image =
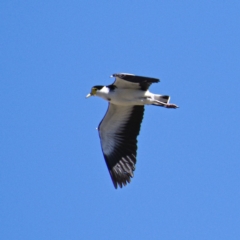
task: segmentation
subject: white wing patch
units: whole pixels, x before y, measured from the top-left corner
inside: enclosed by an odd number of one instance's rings
[[[133,107],[133,106],[118,106],[113,104],[109,104],[109,107],[107,112],[99,127],[99,131],[102,147],[104,154],[109,155],[112,153],[114,148],[121,140],[116,134],[117,132],[121,132],[121,130],[124,126],[128,120],[131,115]]]
[[[117,73],[112,75],[114,78],[115,76],[115,82],[113,83],[117,88],[126,89],[147,90],[152,83],[156,83],[159,82],[159,79],[146,77],[134,75],[133,74],[121,73]]]
[[[118,77],[116,77],[116,79],[114,83],[112,83],[118,87],[118,88],[125,89],[139,89],[140,87],[139,88],[139,83],[135,83],[131,82],[121,79]]]

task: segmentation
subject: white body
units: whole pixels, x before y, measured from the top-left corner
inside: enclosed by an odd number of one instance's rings
[[[115,91],[110,91],[110,89],[104,86],[101,90],[96,92],[96,96],[100,97],[112,103],[112,104],[124,106],[135,105],[149,105],[158,103],[162,103],[161,102],[165,104],[169,102],[170,98],[166,101],[166,99],[162,98],[161,99],[161,95],[154,94],[147,90],[148,91],[137,91],[134,89],[119,89],[117,88],[113,90]]]

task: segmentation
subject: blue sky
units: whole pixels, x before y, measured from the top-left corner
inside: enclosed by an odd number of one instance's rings
[[[240,29],[240,1],[57,1],[4,1],[0,2],[0,106],[0,212],[0,238],[5,240],[52,239],[64,240],[87,239],[179,239],[240,239],[240,146],[240,96]],[[138,159],[134,178],[126,188],[115,190],[103,158],[96,128],[104,115],[108,104],[99,98],[84,99],[92,86],[109,84],[114,81],[108,76],[117,72],[127,72],[140,75],[160,78],[161,82],[150,87],[152,92],[171,95],[171,101],[181,107],[176,110],[160,108],[150,106],[146,108],[138,145]]]

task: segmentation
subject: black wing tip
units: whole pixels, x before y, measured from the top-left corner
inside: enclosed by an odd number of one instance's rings
[[[125,186],[129,183],[131,182],[131,177],[132,179],[133,175],[128,177],[129,178],[123,179],[125,180],[119,179],[114,179],[111,174],[113,184],[115,189],[118,189],[118,187],[121,188],[124,186]]]
[[[156,78],[141,76],[136,75],[128,73],[114,73],[116,74],[112,74],[111,77],[117,77],[124,80],[129,80],[127,81],[131,80],[138,79],[137,83],[140,79],[141,82],[156,83],[160,82],[160,80]]]
[[[123,158],[111,169],[109,169],[109,171],[113,184],[116,190],[119,186],[121,188],[131,182],[131,178],[135,177],[134,176],[134,174],[136,159],[134,155],[133,158],[127,157],[128,158]]]

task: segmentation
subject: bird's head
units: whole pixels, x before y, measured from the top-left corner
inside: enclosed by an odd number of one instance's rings
[[[104,86],[96,85],[98,86],[94,86],[91,88],[91,92],[85,97],[87,98],[93,96],[95,96],[97,92],[101,90]]]

